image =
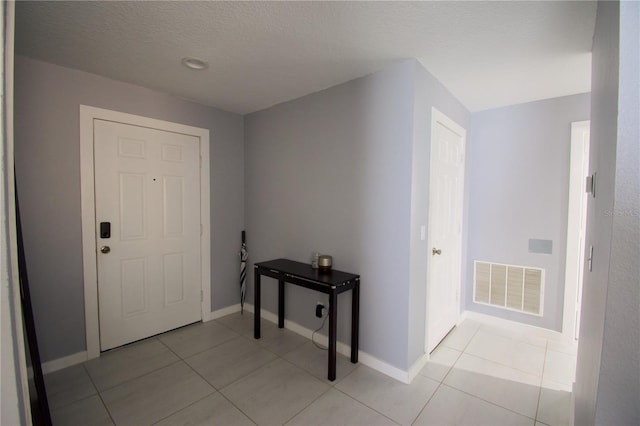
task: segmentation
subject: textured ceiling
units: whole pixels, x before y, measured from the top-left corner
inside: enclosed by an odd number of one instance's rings
[[[590,91],[590,52],[595,20],[595,2],[572,2],[16,2],[16,53],[156,89],[205,104],[242,114],[252,112],[374,72],[402,59],[416,58],[472,111]],[[209,67],[204,73],[186,69],[180,64],[184,56],[199,57],[209,62]]]

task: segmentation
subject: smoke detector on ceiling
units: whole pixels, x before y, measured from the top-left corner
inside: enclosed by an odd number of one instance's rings
[[[184,57],[182,60],[182,64],[186,67],[190,69],[197,70],[204,70],[208,68],[208,64],[206,61],[193,57]]]

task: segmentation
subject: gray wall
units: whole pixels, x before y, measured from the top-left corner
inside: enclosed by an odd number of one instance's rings
[[[596,423],[609,425],[640,424],[640,226],[640,6],[639,2],[620,2],[620,47],[618,121],[618,138],[616,150],[616,162],[612,235],[602,353],[596,412]]]
[[[80,198],[79,108],[82,104],[160,119],[210,129],[212,261],[212,310],[238,303],[237,276],[237,255],[244,214],[244,174],[243,117],[183,100],[141,87],[115,81],[91,74],[17,56],[15,86],[15,155],[27,259],[38,336],[43,362],[86,350],[85,340]]]
[[[620,7],[620,49],[618,119],[618,140],[616,150],[615,194],[613,216],[611,248],[602,353],[596,412],[596,424],[640,424],[640,263],[640,162],[640,2],[621,2]]]
[[[468,131],[470,126],[471,115],[465,107],[435,78],[418,63],[415,63],[414,131],[412,169],[410,240],[411,250],[409,308],[409,337],[408,362],[409,366],[425,353],[425,340],[427,260],[431,255],[427,246],[428,236],[423,242],[420,238],[420,229],[423,224],[428,232],[428,215],[430,159],[431,115],[433,106]],[[469,184],[465,182],[465,210],[463,214],[463,241],[466,235],[467,201]],[[467,135],[467,148],[470,142]],[[464,175],[468,178],[468,172]]]
[[[562,326],[563,312],[569,177],[570,123],[590,119],[590,94],[582,94],[483,111],[472,115],[471,133],[468,156],[470,187],[465,296],[467,309],[473,311],[560,331]],[[544,315],[539,317],[473,303],[473,263],[477,260],[545,268]],[[529,238],[552,240],[552,254],[529,253],[528,242]]]
[[[405,368],[407,364],[409,253],[409,229],[411,173],[414,61],[407,61],[374,74],[249,115],[245,117],[246,187],[246,224],[250,263],[282,257],[309,263],[313,251],[334,255],[334,268],[361,274],[360,349],[394,366]],[[313,330],[321,324],[314,316],[315,301],[327,301],[323,294],[288,285],[286,317]],[[339,296],[339,341],[350,342],[350,292]],[[264,309],[276,313],[276,286],[272,279],[264,279],[262,292]]]
[[[424,352],[425,312],[426,242],[420,241],[420,224],[426,224],[431,107],[435,106],[467,128],[470,118],[468,111],[432,76],[413,59],[368,76],[247,116],[245,121],[246,181],[246,225],[252,262],[281,256],[308,263],[313,251],[332,254],[336,268],[360,273],[362,277],[361,306],[361,350],[404,371]],[[315,329],[320,323],[312,314],[315,303],[326,298],[307,290],[289,287],[286,317],[308,328]],[[339,340],[349,343],[350,294],[340,297],[339,322]],[[274,283],[267,279],[262,293],[266,309],[276,312],[276,293]]]
[[[638,142],[640,138],[640,97],[638,79],[640,72],[640,4],[633,2],[601,2],[598,6],[593,52],[593,70],[592,141],[591,170],[597,172],[597,197],[590,203],[587,230],[587,244],[595,246],[593,272],[585,274],[582,317],[575,392],[576,406],[576,424],[598,424],[617,425],[640,424],[640,290],[638,281],[640,274],[640,156]]]

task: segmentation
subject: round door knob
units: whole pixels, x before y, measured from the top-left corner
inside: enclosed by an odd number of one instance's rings
[[[110,252],[110,247],[108,246],[102,246],[100,249],[101,253],[104,253],[105,254]]]
[[[432,255],[441,255],[441,249],[439,249],[433,248],[432,251]]]

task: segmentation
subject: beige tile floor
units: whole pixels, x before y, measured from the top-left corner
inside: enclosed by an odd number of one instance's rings
[[[233,314],[220,319],[183,328],[105,353],[100,358],[50,374],[45,377],[54,425],[313,425],[567,425],[570,421],[571,385],[575,371],[575,346],[519,334],[467,320],[451,332],[432,355],[431,359],[409,386],[360,364],[356,365],[339,355],[336,382],[326,380],[326,352],[319,350],[308,340],[288,330],[280,330],[273,324],[263,321],[263,338],[257,341],[252,338],[252,315]]]

